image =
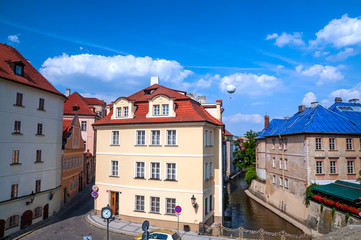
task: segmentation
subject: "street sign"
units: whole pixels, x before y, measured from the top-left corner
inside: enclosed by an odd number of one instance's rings
[[[149,228],[149,221],[147,220],[145,220],[142,225],[142,229],[143,231],[147,231]]]
[[[98,197],[98,193],[94,191],[92,191],[91,196],[94,198]]]
[[[97,192],[98,191],[98,187],[95,185],[93,185],[92,188],[92,190]]]
[[[182,209],[181,206],[177,205],[175,208],[175,212],[177,213],[181,213]]]
[[[142,240],[148,240],[149,238],[149,233],[150,232],[146,231],[142,234]]]

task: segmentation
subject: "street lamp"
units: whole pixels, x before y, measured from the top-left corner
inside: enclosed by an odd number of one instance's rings
[[[191,200],[193,207],[196,208],[198,207],[198,204],[196,202],[196,197],[195,199],[194,195],[192,195]]]
[[[27,200],[26,205],[32,204],[30,203],[33,203],[35,196],[35,194],[32,190],[32,193],[28,196],[30,197],[30,201],[28,201]]]

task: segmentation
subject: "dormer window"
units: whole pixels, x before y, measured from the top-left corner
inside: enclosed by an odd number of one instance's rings
[[[79,110],[79,106],[73,106],[73,111],[78,111]]]
[[[160,105],[153,105],[153,115],[156,116],[160,115]]]
[[[169,115],[169,105],[168,104],[164,104],[163,106],[162,104],[162,115],[167,116]]]
[[[20,61],[19,61],[15,63],[14,72],[16,75],[20,76],[24,76],[24,64]]]
[[[150,95],[157,89],[147,89],[145,90],[144,91],[144,95]]]
[[[119,118],[121,117],[121,107],[117,107],[116,110],[116,117]]]
[[[128,108],[128,107],[123,107],[123,117],[128,117],[128,111],[129,113]]]

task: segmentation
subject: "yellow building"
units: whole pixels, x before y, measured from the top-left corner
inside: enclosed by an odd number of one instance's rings
[[[154,83],[153,85],[127,97],[120,97],[113,104],[112,110],[106,117],[96,122],[93,126],[97,132],[96,152],[97,156],[96,181],[99,195],[95,201],[95,211],[98,215],[101,209],[108,204],[112,207],[114,214],[125,220],[141,223],[146,219],[154,226],[177,228],[177,217],[174,209],[177,204],[183,208],[179,219],[181,229],[189,226],[192,231],[198,231],[198,225],[203,222],[209,224],[222,221],[223,204],[222,199],[222,132],[224,125],[204,109],[200,103],[188,97],[185,92],[173,90]]]

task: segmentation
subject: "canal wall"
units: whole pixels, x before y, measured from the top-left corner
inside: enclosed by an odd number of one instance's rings
[[[332,217],[332,210],[324,205],[322,213],[321,211],[321,204],[311,201],[308,207],[305,206],[303,197],[276,189],[277,187],[272,184],[268,184],[264,181],[256,179],[252,181],[251,185],[248,190],[245,191],[248,196],[292,224],[299,228],[307,234],[315,236],[335,231],[347,225],[354,224],[361,224],[361,221],[357,218],[350,216],[346,225],[346,215],[342,212],[336,211]]]

